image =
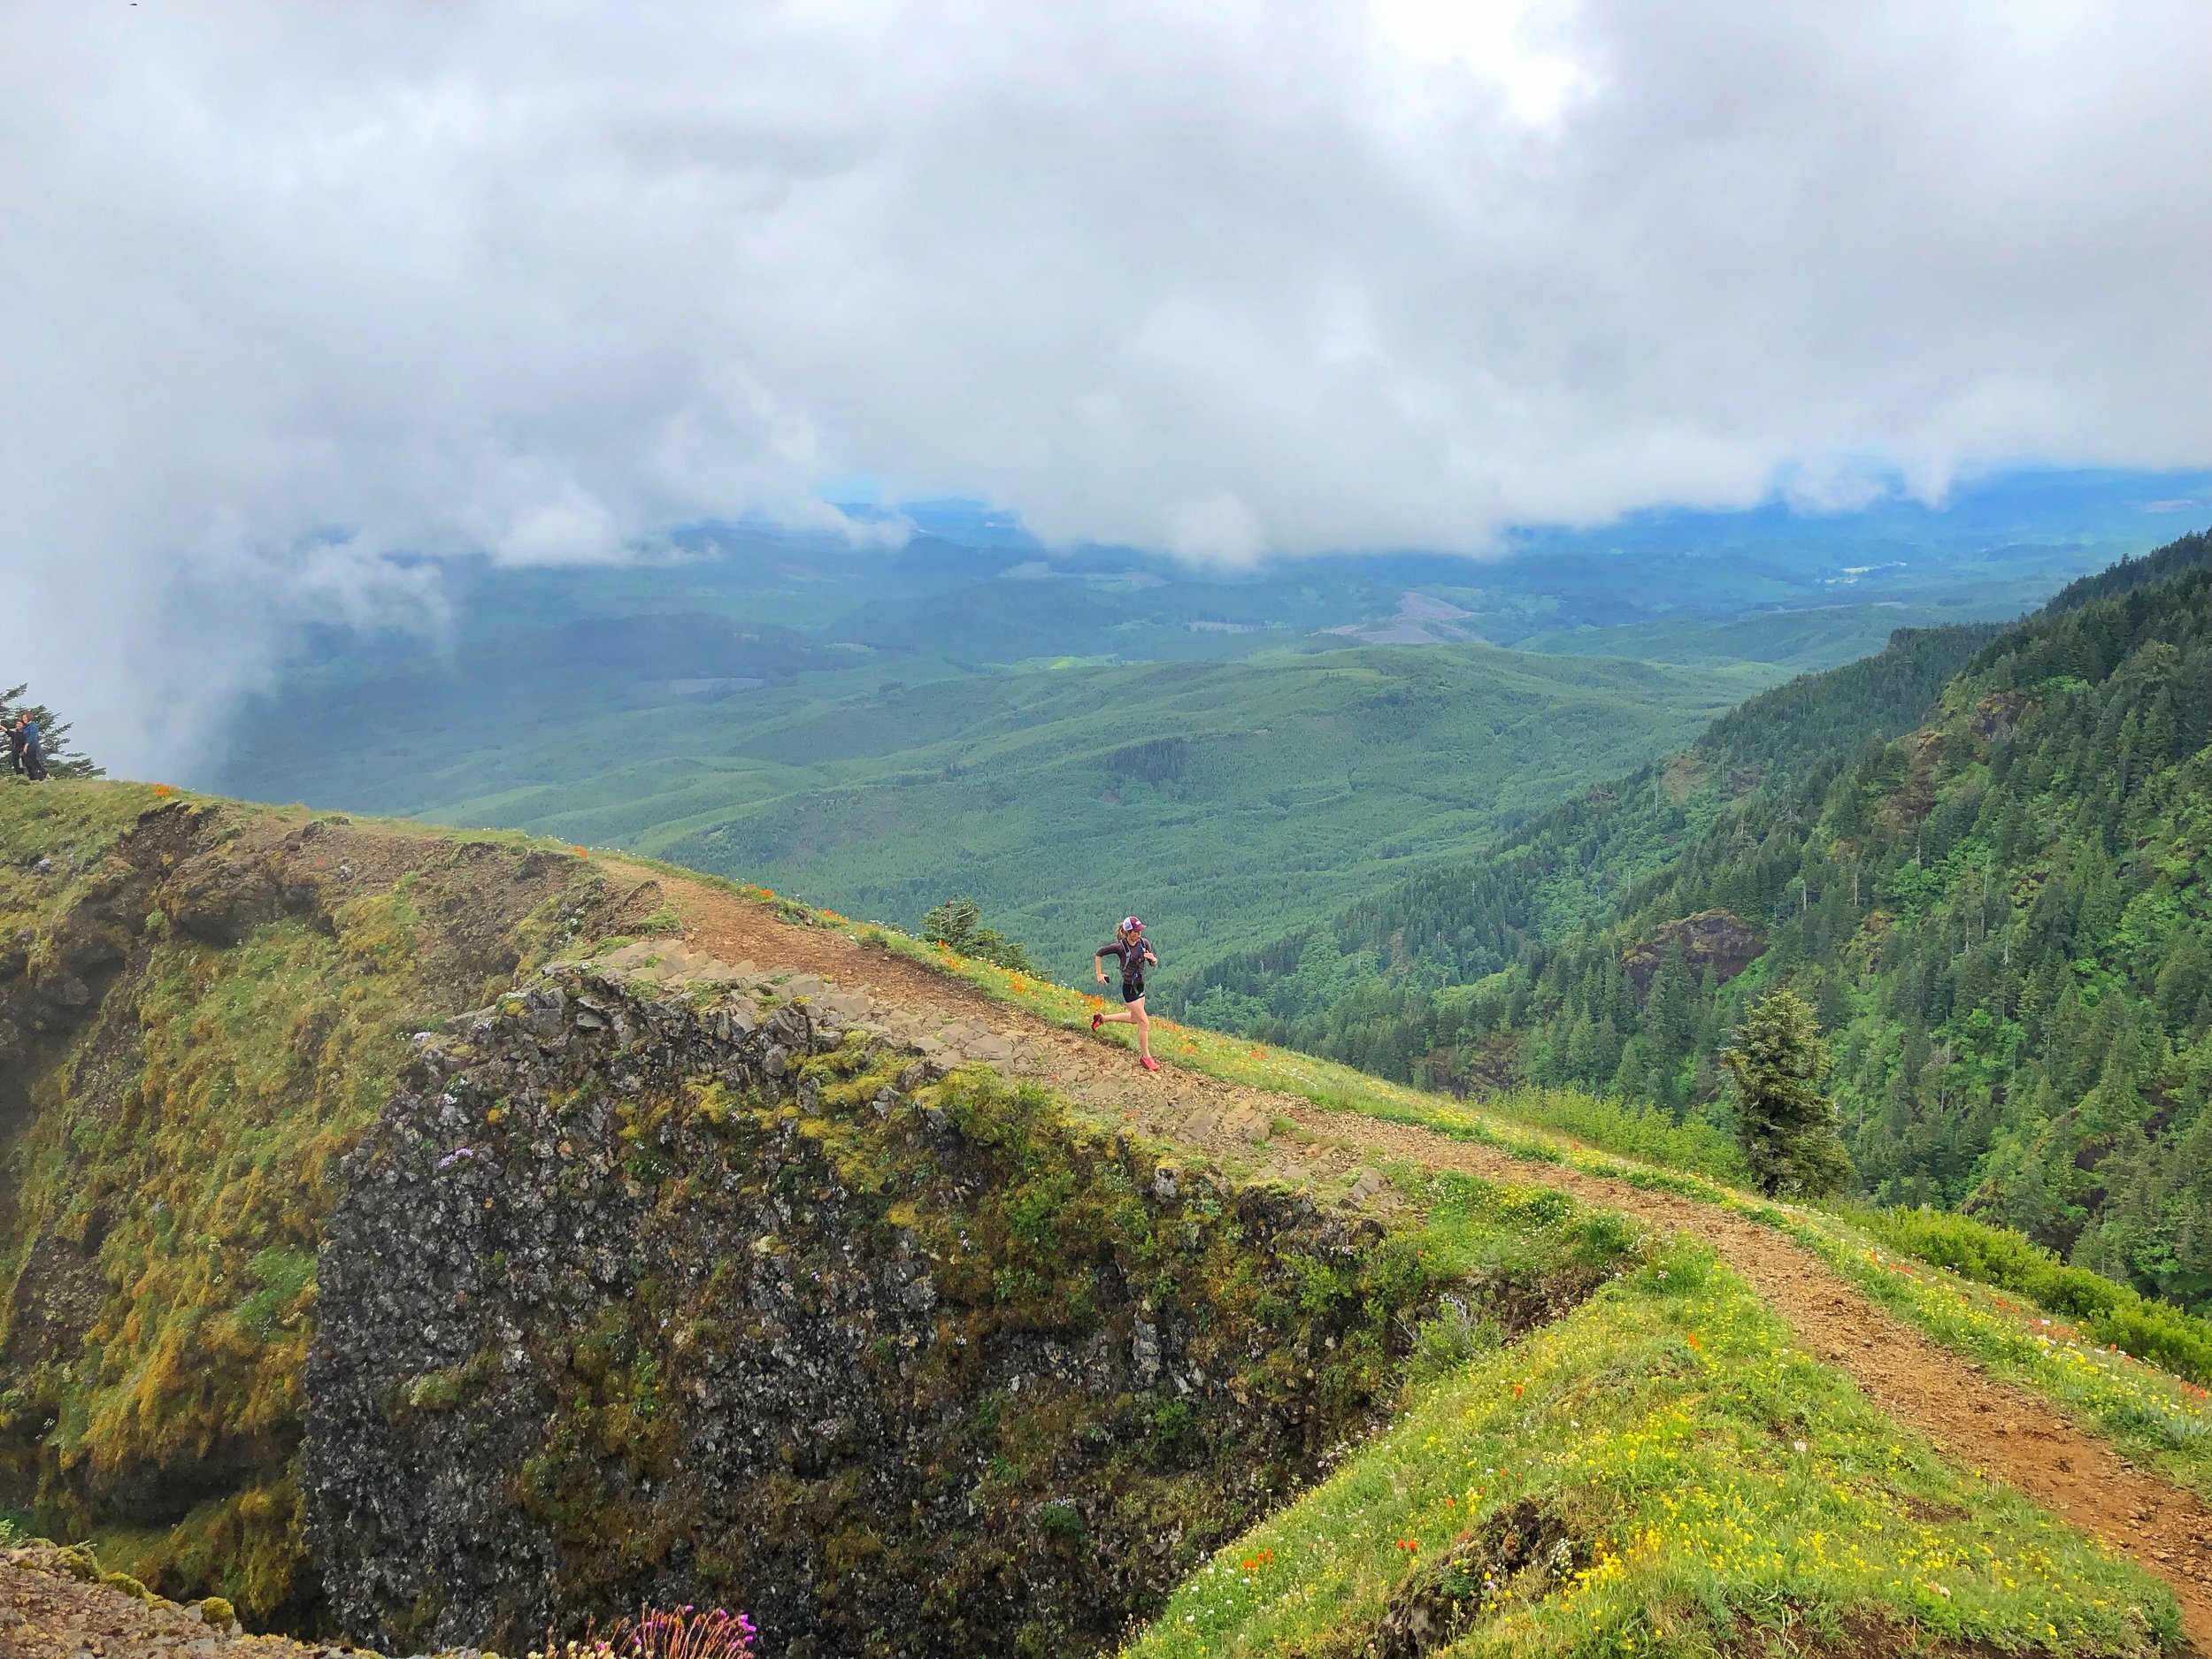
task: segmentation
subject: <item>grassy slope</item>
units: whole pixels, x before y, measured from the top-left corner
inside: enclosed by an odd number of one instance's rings
[[[1597,659],[1536,657],[1467,645],[1275,656],[1247,662],[1083,665],[887,685],[872,670],[728,698],[512,726],[498,749],[488,729],[426,726],[396,734],[409,752],[403,767],[373,753],[330,757],[306,781],[324,799],[455,822],[507,825],[595,845],[621,846],[808,892],[843,910],[906,924],[956,892],[976,897],[996,924],[1064,964],[1089,951],[1101,920],[1135,908],[1160,925],[1165,949],[1212,951],[1322,907],[1408,864],[1449,852],[1509,819],[1689,741],[1707,721],[1774,677],[1766,667],[1667,668]]]
[[[1538,1609],[1527,1622],[1531,1647],[1557,1648],[1572,1634],[1586,1651],[1603,1650],[1624,1632],[1586,1617],[1663,1590],[1655,1606],[1686,1610],[1678,1634],[1698,1635],[1697,1620],[1740,1611],[1771,1619],[1809,1608],[1886,1618],[1953,1617],[1958,1630],[2018,1640],[2057,1651],[2133,1653],[2171,1626],[2170,1603],[2138,1575],[2082,1550],[2073,1535],[1949,1471],[1872,1417],[1833,1374],[1778,1350],[1772,1323],[1732,1281],[1678,1250],[1653,1263],[1529,1348],[1455,1371],[1482,1337],[1427,1340],[1447,1377],[1420,1410],[1447,1397],[1479,1414],[1471,1427],[1517,1484],[1479,1486],[1486,1511],[1525,1497],[1576,1501],[1569,1516],[1599,1572],[1565,1610]],[[1422,1555],[1419,1548],[1389,1556],[1400,1537],[1433,1544],[1465,1501],[1463,1429],[1456,1451],[1421,1442],[1420,1417],[1366,1452],[1342,1479],[1397,1494],[1411,1481],[1442,1519],[1409,1506],[1370,1516],[1363,1534],[1349,1512],[1328,1517],[1336,1564],[1302,1581],[1308,1605],[1338,1597],[1337,1626],[1358,1625],[1379,1594]],[[1316,1098],[1342,1109],[1420,1122],[1504,1144],[1526,1155],[1619,1173],[1625,1166],[1493,1115],[1472,1113],[1331,1064],[1202,1032],[1169,1029],[1161,1047],[1179,1062],[1235,1079]],[[1621,1242],[1597,1221],[1575,1221],[1556,1198],[1455,1182],[1411,1187],[1424,1222],[1422,1247],[1474,1268],[1533,1248],[1546,1231],[1564,1248],[1616,1259]],[[21,834],[80,851],[119,833],[150,794],[129,785],[4,795],[4,806],[27,811]],[[196,1299],[173,1334],[200,1329],[288,1340],[302,1309],[269,1302],[282,1279],[227,1256],[213,1281],[234,1285],[240,1305],[227,1311],[210,1284],[180,1288]],[[1075,994],[884,935],[893,948],[930,956],[997,994],[1066,1024],[1083,1018],[1089,1003]],[[250,1540],[255,1525],[282,1526],[281,1493],[265,1489],[199,1516],[192,1544],[208,1558]],[[1836,1480],[1832,1532],[1797,1524],[1780,1565],[1740,1547],[1740,1532],[1810,1502],[1816,1479]],[[181,1147],[165,1154],[160,1176],[187,1197],[198,1187],[239,1197],[234,1182],[257,1177],[304,1186],[301,1169],[257,1156],[226,1183],[221,1168],[197,1170]],[[280,1020],[234,1028],[202,1020],[221,1075],[237,1084],[241,1057],[229,1044],[267,1041],[273,1066],[296,1026]],[[1660,1526],[1666,1494],[1702,1493],[1696,1513],[1663,1517],[1708,1556],[1698,1563],[1677,1549],[1639,1557],[1637,1521]],[[1871,1532],[1893,1494],[1947,1508],[1901,1540]],[[1987,1571],[1982,1545],[1997,1537],[2028,1549],[2032,1571]],[[116,1356],[119,1382],[160,1372],[158,1345]],[[154,1391],[145,1427],[191,1424],[189,1410]],[[1635,1175],[1735,1204],[1747,1202],[1694,1179],[1647,1171]],[[1776,1423],[1810,1429],[1808,1455],[1775,1449]],[[73,794],[86,797],[82,825],[59,825],[52,809]],[[2058,1363],[2028,1356],[2032,1384],[2047,1387]],[[157,1285],[140,1311],[160,1323],[169,1291]],[[2047,1616],[2054,1594],[2075,1607],[2072,1623]],[[1825,1225],[1759,1207],[1779,1225]],[[327,1129],[309,1113],[299,1132],[311,1139]],[[1686,1327],[1708,1348],[1686,1360]],[[1712,1148],[1657,1147],[1694,1160]],[[1604,1438],[1575,1425],[1609,1423]],[[1916,1316],[1942,1337],[1942,1321]],[[288,1147],[283,1124],[266,1127]],[[1174,1615],[1160,1629],[1175,1640]],[[1209,1594],[1202,1578],[1185,1595]]]
[[[1391,1430],[1333,1478],[1220,1553],[1125,1651],[1135,1659],[1239,1655],[1356,1655],[1408,1586],[1429,1586],[1438,1605],[1458,1600],[1456,1655],[1697,1653],[1758,1644],[1736,1622],[1796,1644],[1986,1643],[2010,1651],[2150,1653],[2177,1640],[2177,1616],[2165,1590],[2005,1488],[1960,1470],[1888,1422],[1839,1377],[1793,1346],[1788,1328],[1698,1245],[1665,1247],[1565,1320],[1416,1394]],[[1507,1532],[1542,1538],[1561,1555],[1513,1571]]]
[[[1580,1535],[1613,1542],[1569,1594],[1504,1609],[1463,1651],[1565,1652],[1710,1651],[1717,1625],[1739,1614],[1771,1627],[1809,1619],[1812,1635],[1867,1637],[1867,1617],[1941,1638],[2061,1653],[2149,1651],[2174,1640],[2175,1615],[2166,1592],[2002,1488],[1956,1470],[1879,1417],[1836,1374],[1789,1348],[1786,1329],[1734,1278],[1686,1240],[1666,1258],[1530,1342],[1440,1386],[1328,1485],[1223,1551],[1132,1647],[1133,1654],[1357,1654],[1420,1553],[1527,1499],[1571,1500]],[[1887,1217],[1851,1217],[1773,1204],[1705,1177],[1729,1159],[1709,1135],[1568,1092],[1530,1092],[1479,1111],[1299,1053],[1162,1021],[1157,1050],[1205,1074],[1489,1144],[1519,1156],[1698,1197],[1776,1227],[1806,1245],[1900,1317],[2212,1503],[2212,1414],[2204,1386],[2117,1349],[2058,1310],[1909,1256],[1912,1231]],[[1048,1020],[1082,1024],[1093,999],[879,930],[864,937],[927,960]],[[1946,1217],[1950,1260],[1962,1229],[2000,1257],[2022,1247],[2017,1236]],[[2141,1324],[2195,1341],[2212,1331],[2158,1304],[2142,1304]],[[1471,1431],[1476,1440],[1503,1482],[1467,1483]],[[1525,1411],[1517,1396],[1537,1383],[1539,1364],[1554,1411]],[[1687,1383],[1670,1365],[1687,1347],[1703,1369]],[[1793,1423],[1809,1451],[1781,1454],[1774,1442]],[[1582,1144],[1587,1139],[1652,1161],[1632,1164]]]

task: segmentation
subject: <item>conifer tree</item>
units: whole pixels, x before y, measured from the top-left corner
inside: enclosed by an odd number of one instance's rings
[[[1839,1191],[1853,1178],[1850,1162],[1838,1131],[1835,1106],[1816,1087],[1829,1060],[1810,1007],[1793,992],[1784,987],[1753,1003],[1737,1033],[1737,1041],[1718,1056],[1735,1088],[1738,1137],[1748,1164],[1763,1190],[1772,1195],[1798,1198],[1819,1197]]]
[[[49,776],[56,778],[96,778],[104,776],[104,770],[81,753],[72,753],[67,746],[71,726],[44,704],[27,702],[27,684],[0,691],[0,717],[11,727],[20,715],[27,712],[39,727],[45,769]]]

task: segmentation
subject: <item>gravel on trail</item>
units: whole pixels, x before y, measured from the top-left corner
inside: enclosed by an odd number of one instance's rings
[[[747,958],[816,975],[911,1010],[925,1025],[995,1031],[1021,1058],[1014,1071],[1036,1077],[1086,1108],[1292,1181],[1352,1178],[1355,1198],[1387,1203],[1391,1191],[1371,1166],[1393,1161],[1557,1190],[1705,1240],[1790,1324],[1807,1349],[1845,1373],[1893,1419],[1925,1436],[1947,1455],[2009,1484],[2170,1584],[2181,1602],[2185,1635],[2200,1655],[2212,1655],[2212,1512],[2193,1494],[2123,1459],[2109,1443],[2058,1417],[2047,1402],[2004,1383],[1892,1317],[1809,1250],[1768,1227],[1703,1203],[1436,1134],[1200,1075],[1165,1060],[1157,1074],[1139,1071],[1125,1036],[1098,1037],[1050,1025],[924,964],[857,942],[839,930],[793,925],[760,902],[660,873],[659,891],[685,923],[687,945],[726,962]]]

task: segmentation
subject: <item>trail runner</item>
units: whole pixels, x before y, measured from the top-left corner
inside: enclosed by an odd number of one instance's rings
[[[1105,1023],[1133,1023],[1137,1028],[1140,1063],[1148,1071],[1160,1070],[1149,1049],[1149,1021],[1145,1006],[1144,971],[1147,965],[1156,965],[1158,960],[1142,939],[1143,921],[1132,915],[1116,927],[1114,940],[1094,953],[1094,966],[1098,984],[1107,983],[1102,960],[1111,955],[1121,965],[1121,992],[1125,1007],[1122,1011],[1094,1014],[1091,1028],[1096,1033]]]

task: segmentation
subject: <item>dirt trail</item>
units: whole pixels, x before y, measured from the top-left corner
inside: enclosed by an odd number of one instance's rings
[[[1766,1227],[1701,1203],[1446,1138],[1418,1128],[1326,1110],[1302,1100],[1233,1085],[1165,1064],[1154,1076],[1139,1071],[1127,1048],[1048,1025],[920,963],[856,944],[841,933],[787,924],[762,906],[715,889],[658,876],[660,890],[687,923],[687,942],[721,960],[808,972],[948,1023],[969,1020],[1024,1039],[1032,1071],[1091,1110],[1132,1120],[1152,1134],[1211,1150],[1293,1179],[1342,1177],[1375,1160],[1396,1160],[1525,1185],[1540,1184],[1706,1240],[1790,1323],[1806,1348],[1847,1373],[1871,1400],[1957,1459],[2004,1480],[2162,1578],[2180,1598],[2188,1638],[2200,1655],[2212,1655],[2212,1514],[2196,1497],[2124,1461],[2108,1444],[2065,1423],[2043,1401],[2001,1382],[1895,1319],[1809,1252]],[[1296,1133],[1270,1130],[1286,1118]]]

